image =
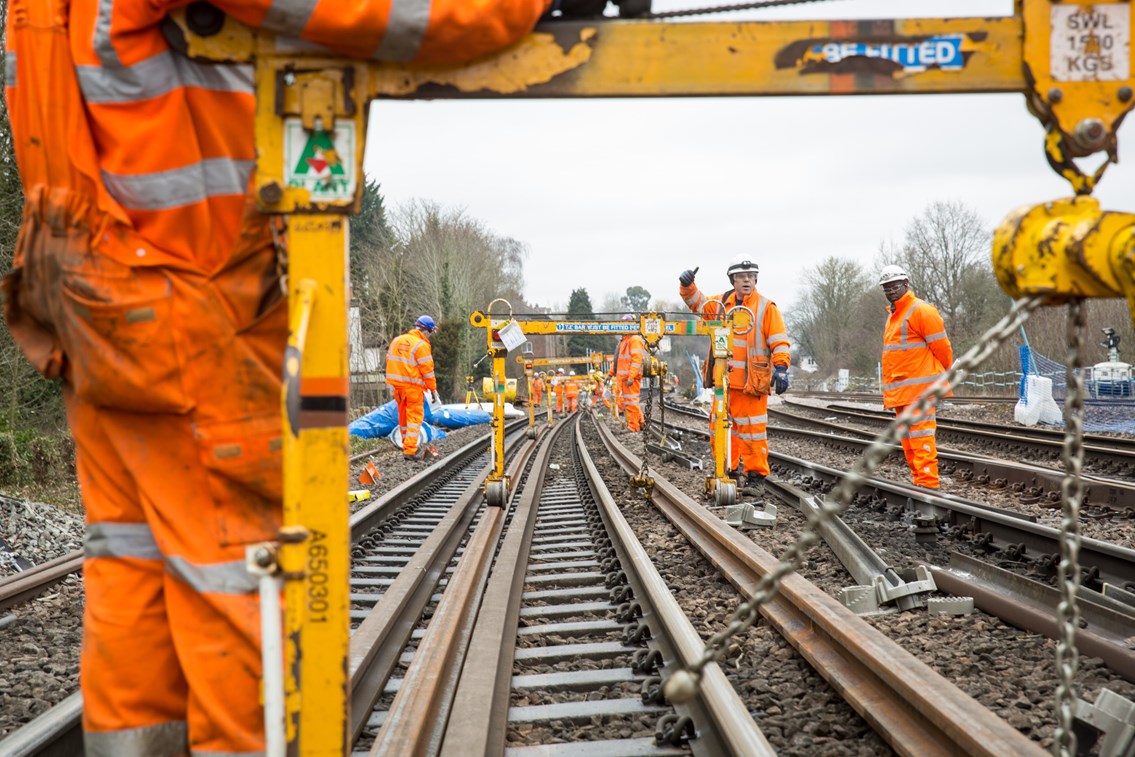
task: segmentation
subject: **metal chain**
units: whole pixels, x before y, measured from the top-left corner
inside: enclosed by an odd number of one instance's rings
[[[642,466],[639,472],[639,477],[645,477],[648,468],[647,457],[649,450],[649,441],[653,410],[653,392],[650,384],[651,378],[644,376],[642,380],[648,381],[645,405],[645,411],[643,415],[642,431],[643,445]]]
[[[660,12],[656,13],[647,13],[635,18],[660,19],[731,12],[755,9],[810,3],[827,2],[831,0],[762,0],[752,2],[714,6],[700,8]]]
[[[703,667],[721,656],[728,640],[757,622],[759,605],[770,600],[778,591],[782,579],[799,568],[804,555],[819,539],[818,528],[846,509],[860,485],[888,455],[894,442],[910,429],[913,420],[921,416],[965,377],[970,369],[978,366],[1026,321],[1030,313],[1043,303],[1040,297],[1017,300],[1003,319],[984,334],[971,349],[963,356],[916,401],[909,406],[890,426],[874,439],[852,468],[842,479],[830,497],[824,500],[817,512],[807,514],[807,526],[798,539],[780,558],[777,565],[759,581],[751,599],[738,607],[726,628],[709,639],[701,657],[688,672],[699,678]]]
[[[1079,513],[1083,495],[1082,469],[1083,461],[1083,411],[1084,407],[1083,362],[1084,332],[1086,325],[1086,309],[1083,298],[1069,302],[1066,329],[1067,351],[1067,391],[1064,409],[1065,430],[1063,452],[1064,477],[1062,483],[1061,558],[1057,576],[1060,592],[1058,611],[1060,622],[1056,652],[1058,683],[1056,690],[1056,708],[1057,722],[1053,752],[1061,757],[1070,757],[1077,754],[1077,738],[1073,729],[1073,707],[1076,699],[1073,680],[1078,667],[1078,654],[1075,644],[1075,633],[1080,619],[1076,599],[1080,581],[1079,554],[1080,544]]]

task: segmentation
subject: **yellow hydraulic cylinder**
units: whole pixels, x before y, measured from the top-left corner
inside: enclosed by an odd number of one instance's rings
[[[1014,299],[1034,294],[1043,296],[1048,304],[1060,304],[1075,298],[1125,297],[1135,325],[1135,214],[1100,210],[1098,201],[1088,195],[1056,200],[1040,205],[1023,207],[1010,214],[994,232],[993,267],[1001,287]]]
[[[344,502],[348,469],[347,405],[348,393],[346,265],[348,220],[344,215],[297,215],[290,220],[288,273],[291,319],[282,396],[284,427],[284,504],[280,562],[285,578],[285,627],[288,668],[285,672],[287,739],[296,754],[340,757],[349,747],[347,710],[349,625],[348,573],[349,567],[348,510]]]

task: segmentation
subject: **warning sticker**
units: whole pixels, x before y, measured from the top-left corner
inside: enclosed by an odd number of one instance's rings
[[[357,184],[355,161],[357,139],[355,123],[344,120],[338,121],[333,132],[304,130],[300,118],[285,119],[285,138],[284,145],[285,179],[287,186],[308,189],[313,201],[353,201]]]
[[[1057,81],[1107,81],[1124,80],[1130,78],[1130,51],[1131,21],[1129,4],[1103,3],[1088,6],[1054,5],[1051,9],[1052,35],[1050,53],[1050,65],[1052,78]]]

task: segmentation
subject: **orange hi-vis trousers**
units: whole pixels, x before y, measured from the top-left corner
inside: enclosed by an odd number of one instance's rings
[[[86,755],[92,756],[260,753],[264,748],[258,585],[245,566],[246,544],[277,539],[282,516],[280,380],[287,329],[287,308],[275,277],[276,255],[270,247],[238,251],[226,269],[211,275],[161,267],[133,269],[87,253],[72,238],[34,231],[21,237],[22,275],[12,282],[8,316],[21,340],[34,331],[57,347],[66,380],[64,391],[87,519],[84,572],[86,599],[81,667]]]
[[[416,455],[420,443],[421,429],[424,418],[424,390],[420,387],[412,385],[394,386],[394,396],[397,406],[404,455]]]
[[[630,385],[623,384],[621,388],[622,393],[618,399],[618,407],[625,415],[628,430],[636,432],[643,430],[644,416],[641,407],[640,393],[641,389],[641,379],[633,381]]]
[[[740,390],[729,389],[729,413],[732,420],[729,469],[757,473],[763,476],[769,475],[767,432],[767,396],[755,397]],[[711,431],[713,427],[713,419],[711,415]]]
[[[903,450],[915,485],[926,488],[936,489],[940,488],[936,442],[936,410],[932,407],[919,419],[901,439]],[[896,416],[902,414],[910,405],[895,407]]]

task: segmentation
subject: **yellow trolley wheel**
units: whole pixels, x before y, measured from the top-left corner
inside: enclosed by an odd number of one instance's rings
[[[526,433],[526,437],[529,439],[535,439],[537,435],[536,428],[529,428]]]

